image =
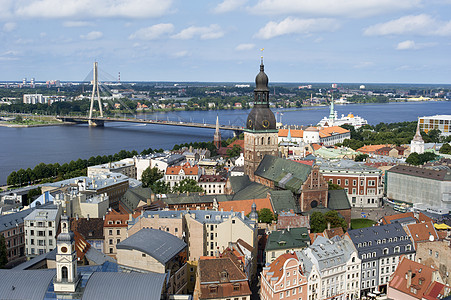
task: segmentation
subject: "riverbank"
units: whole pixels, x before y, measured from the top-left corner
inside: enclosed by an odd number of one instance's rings
[[[68,122],[49,123],[37,124],[16,124],[8,122],[0,122],[0,127],[17,128],[27,128],[38,127],[55,126],[68,125],[72,125],[76,123]]]

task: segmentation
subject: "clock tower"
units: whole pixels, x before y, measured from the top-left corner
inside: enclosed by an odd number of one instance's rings
[[[278,156],[278,130],[276,127],[276,119],[269,107],[269,98],[268,77],[264,71],[263,56],[261,60],[260,71],[255,78],[256,86],[254,93],[254,106],[248,116],[244,133],[244,164],[245,174],[248,175],[251,180],[254,180],[254,173],[263,158],[266,154],[276,156]]]
[[[58,293],[74,293],[79,282],[79,277],[77,271],[77,256],[75,246],[74,233],[70,229],[69,218],[65,215],[61,217],[61,232],[57,238],[56,270],[56,278],[54,281],[54,291]]]

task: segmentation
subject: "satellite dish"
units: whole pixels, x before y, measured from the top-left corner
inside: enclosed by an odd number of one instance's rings
[[[429,237],[429,241],[431,241],[431,242],[435,240],[433,239],[435,239],[433,235],[430,235]]]

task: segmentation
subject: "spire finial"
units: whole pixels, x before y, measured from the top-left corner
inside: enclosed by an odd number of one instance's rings
[[[260,50],[262,54],[261,57],[261,65],[263,65],[263,54],[264,48],[261,48]]]

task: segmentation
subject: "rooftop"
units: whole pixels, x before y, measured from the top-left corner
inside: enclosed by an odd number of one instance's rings
[[[163,231],[155,229],[143,228],[136,233],[122,241],[117,245],[117,249],[137,250],[146,253],[160,262],[160,263],[165,264],[179,253],[187,247],[186,243],[173,235]]]

